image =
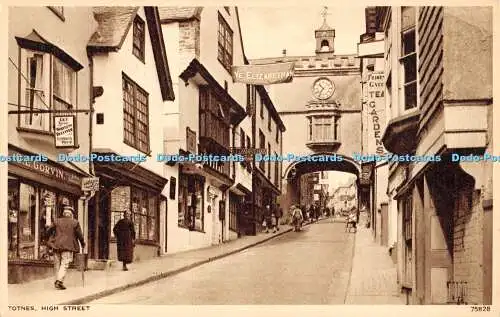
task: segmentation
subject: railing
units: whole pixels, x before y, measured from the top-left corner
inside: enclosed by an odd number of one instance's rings
[[[220,173],[226,175],[224,176],[230,177],[230,162],[214,161],[210,161],[206,163],[207,166],[216,171]]]
[[[449,281],[447,282],[448,294],[448,303],[450,304],[467,305],[467,301],[468,289],[467,282],[463,281]]]

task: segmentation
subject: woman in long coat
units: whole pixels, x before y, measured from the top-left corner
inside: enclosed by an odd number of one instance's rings
[[[128,272],[127,264],[132,263],[133,259],[133,251],[135,244],[135,228],[133,223],[130,219],[130,212],[126,211],[124,214],[124,218],[118,221],[114,227],[113,232],[117,240],[117,249],[118,261],[121,261],[123,264],[123,270]]]

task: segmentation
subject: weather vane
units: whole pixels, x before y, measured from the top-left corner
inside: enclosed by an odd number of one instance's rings
[[[328,8],[329,7],[325,6],[324,5],[323,10],[321,13],[322,18],[323,16],[325,23],[326,21],[326,19],[329,14],[330,16],[330,13],[328,13]]]

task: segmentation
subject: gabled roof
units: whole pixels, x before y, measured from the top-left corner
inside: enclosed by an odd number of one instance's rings
[[[120,49],[122,45],[139,8],[140,7],[93,7],[95,21],[96,20],[98,23],[98,27],[95,33],[91,37],[88,43],[88,47],[99,50],[111,50],[111,51]]]
[[[134,20],[138,11],[139,7],[94,7],[94,17],[98,23],[98,27],[95,33],[90,38],[87,48],[90,53],[117,51],[121,48]],[[148,32],[149,33],[162,96],[163,100],[175,100],[172,82],[167,59],[165,45],[157,7],[144,7]]]
[[[194,19],[200,19],[201,12],[203,8],[201,7],[158,7],[161,24],[162,23],[177,22],[182,21],[186,21]]]

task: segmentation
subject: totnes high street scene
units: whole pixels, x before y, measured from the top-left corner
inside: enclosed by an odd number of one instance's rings
[[[493,11],[491,7],[280,7],[275,9],[250,7],[8,7],[8,164],[8,201],[8,305],[87,304],[299,304],[492,305],[493,160],[485,158],[492,153],[493,66],[492,45]],[[62,290],[56,282],[54,263],[59,254],[53,249],[51,228],[69,215],[78,221],[85,244],[70,259]],[[135,237],[125,250],[132,257],[125,270],[118,246],[123,246],[121,222]]]

